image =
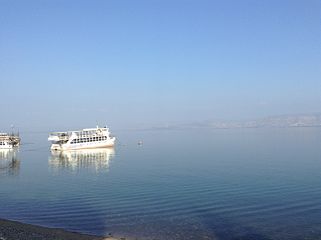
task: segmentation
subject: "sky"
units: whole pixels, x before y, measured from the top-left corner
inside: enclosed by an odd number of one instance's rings
[[[121,129],[176,123],[202,122],[214,119],[237,120],[260,118],[272,115],[321,112],[321,0],[223,0],[219,1],[211,0],[71,0],[0,0],[0,77],[1,107],[0,129],[8,129],[13,124],[23,130],[64,130],[90,127],[99,124]]]

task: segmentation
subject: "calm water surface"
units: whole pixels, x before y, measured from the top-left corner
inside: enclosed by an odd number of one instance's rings
[[[91,234],[104,235],[111,233],[116,236],[138,237],[142,239],[274,239],[321,239],[321,128],[294,128],[290,129],[187,130],[115,132],[119,141],[115,149],[59,153],[51,154],[46,133],[26,133],[22,135],[24,144],[15,152],[0,150],[0,217],[45,226],[63,228],[68,230]],[[139,140],[145,143],[141,146],[136,145]]]

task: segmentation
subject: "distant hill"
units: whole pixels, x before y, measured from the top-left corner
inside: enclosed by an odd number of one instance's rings
[[[321,114],[308,114],[303,115],[287,115],[270,117],[255,121],[256,125],[259,127],[266,127],[264,126],[271,127],[304,127],[321,126]]]
[[[210,128],[219,129],[242,128],[249,128],[272,127],[321,127],[321,112],[316,114],[307,114],[287,115],[273,116],[260,119],[244,121],[227,121],[219,120],[213,121],[199,122],[179,124],[168,124],[165,126],[160,126],[152,128],[154,129],[174,129],[197,128]]]
[[[211,122],[209,126],[217,128],[247,128],[270,127],[312,127],[321,126],[321,113],[316,114],[307,114],[287,115],[273,116],[260,119],[240,122]]]

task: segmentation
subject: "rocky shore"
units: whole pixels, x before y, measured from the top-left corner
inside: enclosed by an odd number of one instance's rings
[[[0,219],[0,240],[125,240],[125,238],[115,238],[111,236],[106,237],[102,237],[89,235],[70,232],[60,229],[49,228],[32,225],[28,224],[24,224],[19,222]]]

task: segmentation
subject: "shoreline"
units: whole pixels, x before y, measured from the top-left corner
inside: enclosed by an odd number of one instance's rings
[[[107,237],[84,234],[73,232],[68,231],[58,228],[51,228],[45,227],[29,224],[22,223],[17,221],[2,219],[0,217],[0,240],[26,240],[30,239],[39,240],[126,240],[126,238],[118,238],[111,236],[105,236]]]

